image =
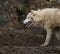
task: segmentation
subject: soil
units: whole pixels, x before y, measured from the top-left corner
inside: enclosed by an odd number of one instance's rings
[[[59,41],[60,43],[59,39],[58,41],[53,33],[52,38],[49,45],[45,47],[41,47],[40,45],[44,43],[45,39],[46,32],[44,30],[38,29],[22,29],[20,30],[8,30],[0,31],[0,54],[59,54],[60,52],[60,46],[59,46],[60,44]]]

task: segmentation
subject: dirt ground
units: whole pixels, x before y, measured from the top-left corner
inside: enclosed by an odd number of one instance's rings
[[[0,54],[60,54],[59,50],[60,52],[60,49],[59,49],[52,47],[46,47],[34,46],[27,47],[23,46],[24,47],[19,46],[21,47],[17,46],[2,46],[4,47],[0,46],[1,47],[0,50]]]
[[[60,43],[59,39],[58,41],[53,33],[52,38],[49,45],[47,47],[43,47],[39,46],[43,43],[44,43],[45,37],[46,32],[44,30],[40,29],[22,29],[20,30],[15,30],[11,31],[5,30],[0,32],[0,54],[59,54],[60,52],[60,46],[59,46],[60,44],[59,41]]]

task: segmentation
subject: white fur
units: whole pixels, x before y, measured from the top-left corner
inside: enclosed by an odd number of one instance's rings
[[[45,40],[44,44],[40,45],[43,46],[47,46],[49,44],[51,37],[52,33],[52,29],[57,26],[59,26],[60,28],[60,9],[54,8],[48,8],[44,9],[35,11],[31,11],[29,14],[28,12],[27,19],[32,18],[33,19],[32,22],[33,20],[33,25],[36,26],[44,28],[47,32],[46,36],[46,40]],[[26,22],[25,21],[25,23],[26,23]],[[59,36],[58,37],[59,39]]]

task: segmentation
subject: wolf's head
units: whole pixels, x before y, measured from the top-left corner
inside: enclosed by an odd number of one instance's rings
[[[40,13],[39,15],[40,11],[41,10],[33,11],[35,10],[31,10],[30,14],[29,12],[28,15],[27,14],[26,18],[23,22],[23,24],[24,24],[28,27],[29,27],[33,24],[38,22],[40,17]]]

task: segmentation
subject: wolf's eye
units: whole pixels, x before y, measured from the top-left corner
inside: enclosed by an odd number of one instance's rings
[[[33,13],[31,13],[31,16],[35,16],[35,14]]]
[[[35,16],[35,14],[32,15]]]
[[[32,22],[33,20],[33,18],[31,17]]]

